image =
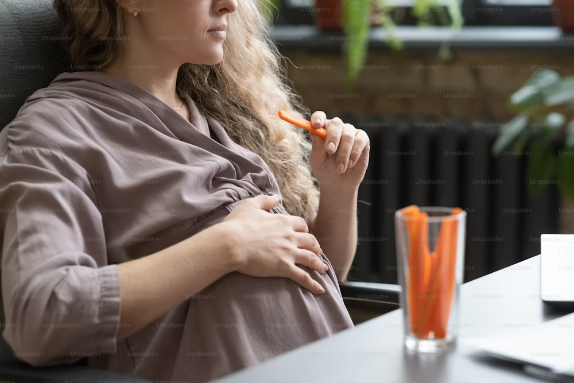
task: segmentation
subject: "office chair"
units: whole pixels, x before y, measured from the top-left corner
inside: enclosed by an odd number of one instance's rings
[[[53,8],[51,0],[0,0],[0,78],[0,130],[13,120],[26,98],[36,90],[45,87],[60,73],[75,71],[61,45],[60,32],[61,25]],[[102,383],[100,381],[149,382],[138,378],[114,373],[104,370],[88,368],[86,358],[80,360],[76,363],[45,367],[35,367],[18,360],[5,340],[0,335],[0,379],[29,383],[51,381],[84,382]],[[339,284],[349,312],[357,314],[353,321],[362,321],[399,307],[399,287],[395,285],[376,284],[356,282],[347,282]],[[4,306],[0,294],[0,331],[5,328]],[[373,296],[379,299],[363,299],[367,296]]]

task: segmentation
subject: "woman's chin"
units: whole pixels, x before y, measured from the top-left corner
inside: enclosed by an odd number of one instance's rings
[[[223,59],[223,55],[221,55],[216,57],[211,60],[208,60],[210,61],[204,64],[208,65],[215,65],[220,63]]]
[[[223,49],[219,48],[220,49],[215,49],[210,52],[204,56],[197,63],[197,57],[193,58],[195,59],[189,59],[191,60],[187,62],[198,64],[207,65],[212,65],[219,64],[223,58]]]

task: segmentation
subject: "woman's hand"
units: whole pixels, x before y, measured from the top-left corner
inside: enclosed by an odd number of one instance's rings
[[[317,110],[311,117],[312,127],[317,129],[325,127],[328,136],[324,139],[316,135],[310,134],[313,142],[310,157],[311,168],[322,189],[347,190],[358,188],[364,177],[369,161],[370,141],[368,136],[362,129],[356,129],[353,125],[344,123],[340,118],[327,119],[325,113]]]
[[[237,264],[237,271],[244,274],[257,277],[284,277],[289,278],[317,295],[325,293],[324,288],[305,271],[294,264],[301,264],[324,274],[328,269],[326,263],[318,256],[323,251],[314,235],[309,233],[308,226],[303,218],[284,214],[272,214],[266,211],[271,209],[279,203],[279,198],[263,195],[247,199],[236,206],[230,214],[225,217],[222,223],[227,225],[233,242],[231,247]]]

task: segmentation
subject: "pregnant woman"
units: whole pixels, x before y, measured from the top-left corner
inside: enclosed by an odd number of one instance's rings
[[[356,247],[356,193],[368,166],[369,139],[365,132],[319,111],[312,114],[314,128],[325,128],[329,136],[306,141],[304,131],[277,118],[277,110],[286,110],[302,117],[304,110],[288,87],[257,0],[55,0],[55,8],[63,23],[63,33],[76,72],[59,74],[48,86],[30,95],[13,121],[0,132],[0,225],[2,257],[2,295],[6,321],[3,336],[19,358],[33,365],[71,363],[88,356],[89,365],[154,380],[202,382],[217,378],[353,326],[336,281],[345,281]]]

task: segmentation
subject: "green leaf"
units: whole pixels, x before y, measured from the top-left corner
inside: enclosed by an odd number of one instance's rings
[[[529,118],[524,115],[518,115],[510,121],[502,126],[498,137],[492,148],[493,155],[497,155],[504,149],[528,126]]]
[[[451,26],[452,30],[460,30],[464,23],[464,19],[461,12],[459,0],[448,0],[447,7],[450,16],[452,21]]]
[[[530,76],[525,85],[529,85],[540,88],[544,88],[556,84],[560,80],[560,76],[557,72],[550,70],[539,70]]]
[[[563,114],[554,112],[552,112],[547,115],[544,120],[544,129],[547,133],[551,134],[555,132],[563,126],[566,120],[566,118]]]
[[[531,195],[537,194],[549,184],[554,174],[555,168],[555,158],[550,143],[546,140],[540,140],[532,143],[530,148],[531,154],[528,160],[527,167],[527,175],[528,189]]]
[[[416,0],[413,5],[411,12],[414,15],[420,20],[426,20],[428,16],[429,12],[429,9],[431,5],[431,1],[427,0]]]
[[[511,105],[515,107],[519,110],[523,110],[537,104],[540,104],[544,102],[544,96],[539,87],[532,85],[527,85],[516,92],[511,96],[510,101]]]
[[[391,48],[395,50],[399,50],[403,48],[403,41],[399,40],[396,34],[396,26],[390,14],[391,7],[386,4],[385,0],[380,0],[379,4],[381,15],[380,21],[387,34],[387,43]]]
[[[343,28],[348,38],[344,41],[343,50],[346,54],[347,58],[347,89],[353,86],[360,71],[365,61],[366,57],[370,27],[370,19],[372,8],[372,0],[343,0]]]
[[[546,92],[545,104],[548,106],[554,106],[574,101],[574,78],[567,78],[558,83],[554,86],[551,91]]]

